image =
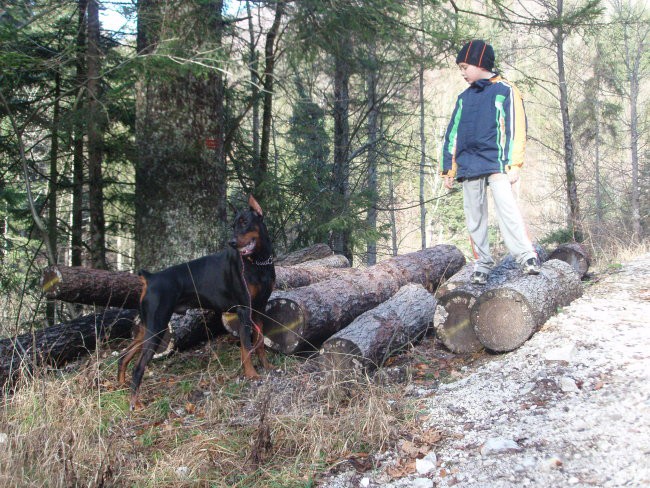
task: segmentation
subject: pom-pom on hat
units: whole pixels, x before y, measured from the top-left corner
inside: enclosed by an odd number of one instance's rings
[[[491,72],[494,67],[495,57],[493,47],[482,40],[472,40],[464,45],[459,52],[456,59],[456,63],[465,63],[483,68]]]

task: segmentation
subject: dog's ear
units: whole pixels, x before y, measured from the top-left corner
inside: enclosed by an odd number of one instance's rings
[[[249,195],[249,199],[248,201],[250,209],[256,213],[261,217],[263,217],[263,212],[259,204],[255,199],[252,194]]]

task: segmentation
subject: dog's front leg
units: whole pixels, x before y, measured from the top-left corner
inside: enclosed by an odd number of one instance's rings
[[[244,371],[244,376],[248,378],[255,379],[259,378],[259,376],[252,364],[251,357],[253,352],[252,337],[252,322],[251,311],[248,309],[243,307],[239,307],[237,313],[240,324],[240,328],[239,332],[240,338],[241,360]]]

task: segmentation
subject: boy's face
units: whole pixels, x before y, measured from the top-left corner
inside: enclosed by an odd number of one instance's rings
[[[471,84],[481,79],[488,78],[491,76],[491,73],[483,68],[473,65],[462,62],[458,64],[461,74],[467,83]]]

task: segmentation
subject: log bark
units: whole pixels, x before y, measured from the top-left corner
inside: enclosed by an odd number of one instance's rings
[[[188,310],[183,314],[172,314],[167,331],[156,352],[156,357],[167,356],[174,352],[187,350],[199,344],[215,337],[226,333],[220,317],[212,310],[194,308]]]
[[[304,350],[318,348],[323,342],[364,312],[373,308],[390,298],[402,286],[408,283],[420,283],[431,291],[444,279],[455,274],[465,263],[465,258],[455,246],[440,245],[428,249],[392,258],[355,273],[292,290],[274,292],[267,306],[264,324],[264,333],[268,346],[287,355]]]
[[[57,367],[91,352],[96,348],[98,335],[103,342],[131,338],[133,323],[136,319],[137,311],[130,309],[107,309],[104,313],[85,316],[31,333],[0,341],[0,386],[8,381],[13,382],[21,373],[33,371],[35,367],[45,365]],[[191,309],[185,314],[173,314],[166,334],[157,351],[158,356],[167,355],[175,351],[183,351],[225,332],[219,317],[211,310]]]
[[[474,285],[469,282],[470,277],[474,270],[474,264],[470,263],[462,268],[459,272],[440,285],[436,292],[437,304],[433,322],[436,335],[449,350],[455,353],[472,353],[481,351],[484,347],[477,337],[470,319],[470,310],[480,295],[486,291],[502,284],[521,275],[520,267],[511,255],[507,255],[491,270],[486,285]],[[539,258],[543,263],[547,258],[547,253],[540,245],[534,245]]]
[[[358,274],[360,270],[353,268],[331,268],[320,266],[304,266],[303,264],[289,267],[280,267],[276,266],[276,278],[275,289],[280,290],[286,290],[310,285],[322,281],[344,276]]]
[[[333,254],[333,255],[325,257],[318,259],[308,261],[294,265],[295,267],[306,268],[316,267],[335,268],[349,268],[351,265],[349,260],[345,256],[338,254]]]
[[[558,307],[565,306],[582,295],[582,286],[578,275],[572,266],[562,261],[554,259],[544,263],[540,274],[536,276],[524,275],[484,292],[477,300],[470,312],[472,325],[479,340],[487,349],[496,352],[506,352],[516,349],[532,336],[550,317],[556,313]]]
[[[357,317],[352,323],[335,334],[324,343],[320,352],[322,368],[331,371],[353,371],[372,370],[383,365],[388,358],[421,338],[427,331],[435,310],[436,301],[432,294],[419,284],[407,284],[387,301]]]
[[[591,260],[589,253],[584,246],[577,242],[563,243],[559,246],[550,254],[549,259],[558,259],[571,265],[579,275],[580,279],[584,278],[588,271],[590,266]]]
[[[42,288],[47,298],[82,304],[112,307],[138,309],[142,285],[137,275],[126,272],[118,272],[79,267],[70,267],[58,265],[49,267],[42,273],[41,284]],[[300,265],[293,267],[276,267],[276,288],[285,290],[309,285],[321,281],[344,275],[358,273],[359,270],[351,268],[331,268],[320,266],[308,266]]]
[[[291,266],[308,261],[327,257],[332,255],[334,253],[328,244],[320,243],[309,247],[295,251],[279,257],[275,261],[276,265],[283,266]]]
[[[68,322],[51,326],[35,332],[25,334],[12,338],[0,340],[0,385],[11,384],[22,374],[33,372],[36,367],[44,365],[58,367],[94,350],[97,344],[97,337],[104,341],[110,341],[130,336],[132,325],[136,312],[132,310],[109,309],[100,314],[87,315]]]

